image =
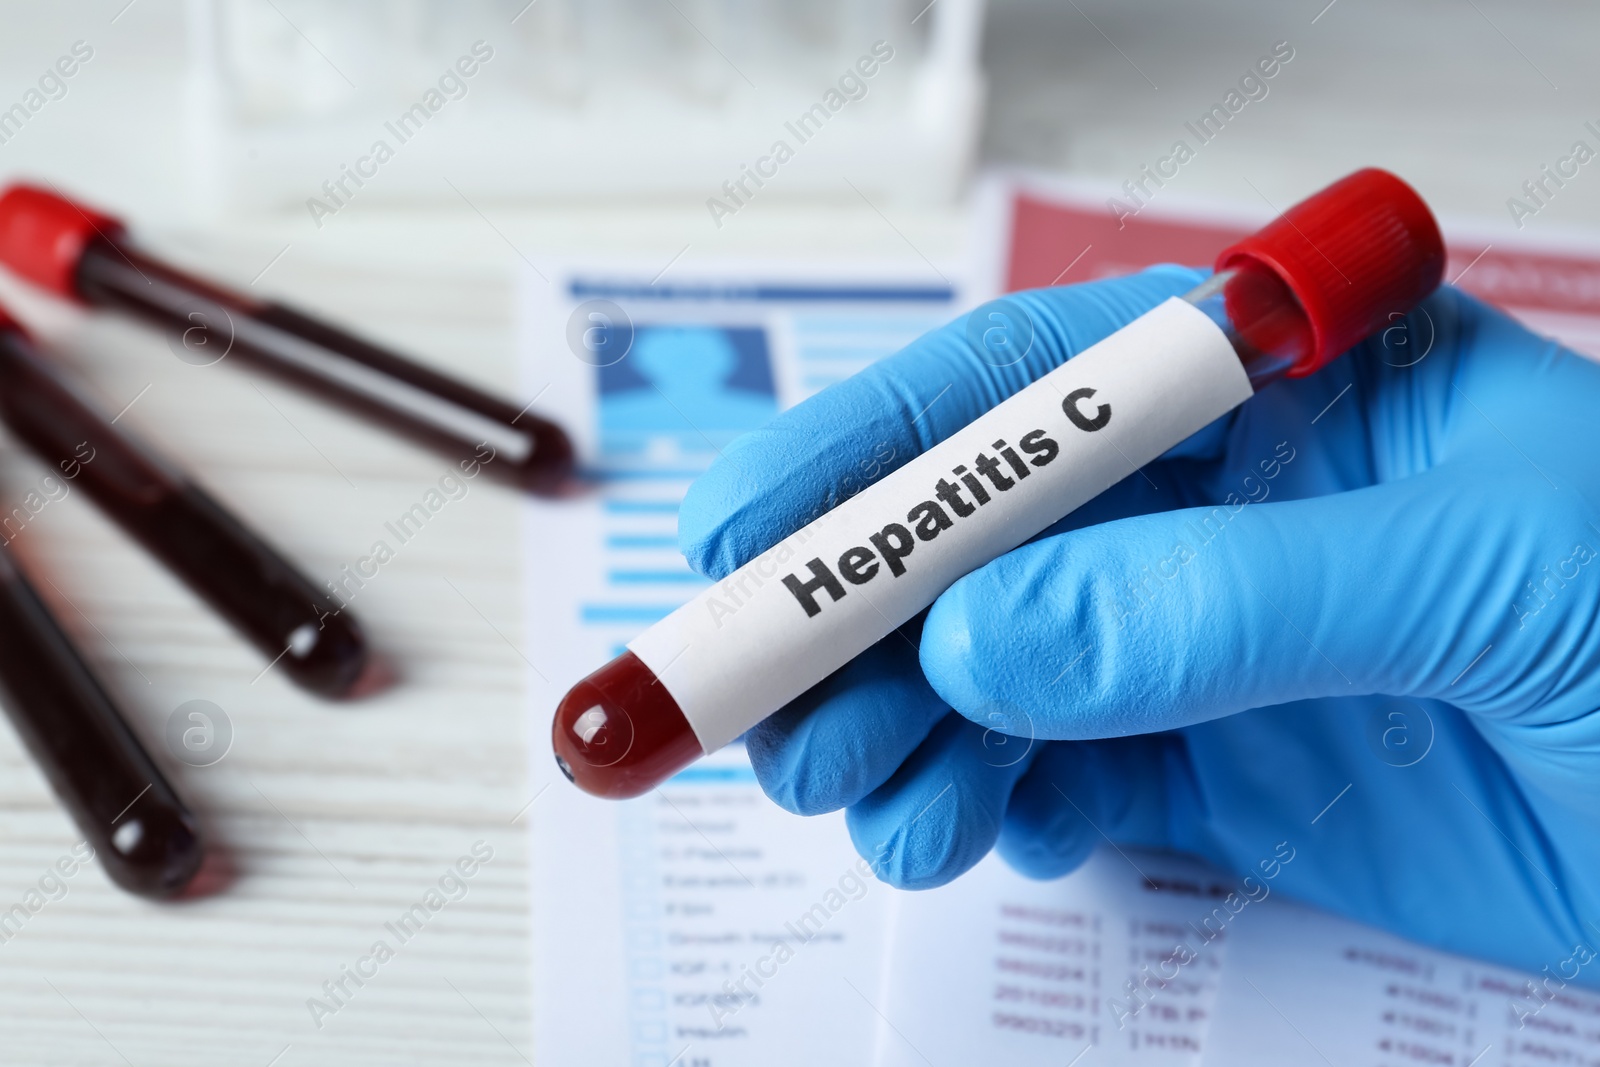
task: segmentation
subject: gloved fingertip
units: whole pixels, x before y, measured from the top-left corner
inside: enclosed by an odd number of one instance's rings
[[[887,782],[949,711],[926,684],[917,665],[913,634],[897,631],[746,733],[746,746],[759,781],[772,799],[788,810],[803,815],[823,814],[854,804]]]
[[[852,840],[859,854],[868,859],[878,879],[897,889],[918,890],[935,888],[947,884],[981,859],[981,854],[969,863],[964,863],[948,849],[953,839],[945,839],[943,847],[930,850],[927,846],[928,834],[917,835],[899,825],[880,835],[875,821],[857,815],[852,807],[847,814],[847,823]]]
[[[1082,812],[1064,794],[1052,795],[1055,791],[1024,787],[1013,792],[996,847],[1007,863],[1027,877],[1038,879],[1050,879],[1066,876],[1085,862],[1102,838]],[[1053,753],[1057,758],[1048,762],[1060,763],[1059,753]]]
[[[758,782],[768,799],[792,814],[801,815],[813,814],[799,798],[794,777],[794,760],[790,757],[786,746],[772,735],[765,722],[751,729],[744,737],[745,748]]]
[[[807,742],[809,731],[801,717],[784,708],[749,731],[745,737],[746,749],[759,783],[769,799],[794,815],[811,816],[838,810],[844,804],[839,798],[847,790],[843,779],[849,754],[831,751],[815,752]]]
[[[1097,847],[1109,839],[1124,845],[1163,849],[1171,844],[1165,781],[1169,743],[1154,735],[1108,741],[1060,742],[1047,745],[1011,794],[996,847],[1008,864],[1030,878],[1049,879],[1065,876],[1080,867]]]
[[[742,560],[727,534],[741,510],[743,477],[729,462],[720,459],[692,483],[680,505],[678,516],[678,544],[690,567],[698,573],[718,580],[736,570]]]
[[[1032,837],[1024,835],[1014,835],[1003,830],[996,849],[1008,865],[1026,877],[1037,880],[1051,880],[1063,877],[1078,869],[1092,854],[1096,846],[1096,838],[1086,835],[1076,835],[1065,837]]]
[[[897,888],[915,890],[935,888],[948,883],[978,863],[992,848],[999,832],[999,819],[966,806],[951,784],[936,789],[931,777],[914,790],[898,789],[887,801],[872,795],[847,810],[847,827],[859,853],[870,860],[879,879]]]
[[[1026,664],[1020,663],[1017,636],[1027,626],[1023,616],[1032,608],[1026,586],[1029,579],[1027,568],[1015,566],[1011,556],[1005,556],[955,582],[934,604],[926,616],[918,657],[926,680],[940,698],[969,721],[988,730],[1030,740],[1036,737],[1033,712],[1024,677]]]
[[[975,584],[970,574],[955,583],[937,599],[926,615],[919,650],[919,661],[925,677],[936,693],[954,709],[965,714],[963,709],[981,706],[985,702],[984,673],[980,650],[974,648],[974,637],[971,593]]]

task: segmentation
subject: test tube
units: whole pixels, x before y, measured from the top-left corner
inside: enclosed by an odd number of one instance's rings
[[[704,754],[727,744],[925,609],[957,579],[1016,547],[1280,378],[1309,375],[1355,344],[1408,312],[1440,284],[1444,262],[1442,238],[1428,207],[1406,183],[1384,171],[1365,168],[1327,187],[1219,255],[1213,276],[1188,294],[1167,301],[1014,394],[948,438],[778,543],[632,640],[623,653],[578,683],[559,703],[552,726],[556,760],[566,776],[587,792],[612,799],[640,795]]]
[[[481,448],[489,446],[495,459],[482,465],[485,472],[536,493],[555,493],[566,481],[572,469],[572,446],[560,427],[510,403],[293,308],[236,291],[179,270],[140,249],[120,220],[36,186],[16,183],[0,196],[0,262],[22,277],[57,294],[79,302],[126,311],[162,327],[180,339],[189,358],[209,362],[231,355],[383,424],[456,460],[482,459]]]
[[[249,639],[266,658],[306,689],[332,698],[349,694],[361,681],[367,661],[365,638],[355,619],[197,485],[102,417],[33,346],[20,327],[0,316],[0,416],[11,431],[72,484],[82,487],[94,502]],[[10,518],[0,511],[0,532]]]
[[[203,844],[193,816],[149,756],[48,609],[17,568],[8,549],[0,548],[0,691],[8,717],[109,876],[121,887],[139,895],[161,898],[179,894],[197,874],[203,858]]]
[[[0,545],[0,691],[8,718],[111,879],[129,892],[156,898],[175,896],[191,882],[203,861],[203,845],[195,820],[130,728],[60,625],[16,565],[9,550]]]

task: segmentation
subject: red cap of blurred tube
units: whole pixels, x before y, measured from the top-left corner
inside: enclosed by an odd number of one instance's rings
[[[1417,193],[1401,179],[1379,168],[1358,170],[1288,209],[1270,224],[1221,252],[1214,266],[1220,271],[1250,260],[1271,271],[1287,285],[1306,313],[1312,336],[1311,353],[1287,372],[1291,378],[1309,375],[1357,343],[1409,312],[1438,286],[1442,278],[1445,256],[1442,237],[1431,211]]]
[[[78,204],[44,188],[18,182],[0,194],[0,261],[12,272],[60,296],[78,299],[75,275],[84,248],[97,236],[116,237],[125,229],[119,219]]]

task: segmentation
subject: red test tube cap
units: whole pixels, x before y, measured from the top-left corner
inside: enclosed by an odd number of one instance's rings
[[[1287,372],[1292,378],[1311,374],[1344,351],[1409,312],[1441,283],[1445,260],[1442,237],[1431,211],[1411,186],[1387,171],[1368,167],[1351,174],[1288,209],[1267,226],[1223,251],[1215,262],[1218,271],[1252,261],[1270,270],[1287,285],[1306,313],[1312,336],[1311,352]]]
[[[50,190],[20,182],[0,193],[0,260],[10,271],[60,296],[78,300],[75,276],[80,258],[87,244],[97,236],[115,237],[125,229],[120,220],[67,199]]]

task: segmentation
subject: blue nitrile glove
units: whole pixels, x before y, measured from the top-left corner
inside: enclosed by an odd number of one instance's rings
[[[1594,984],[1600,927],[1600,421],[1600,368],[1448,287],[1408,318],[1309,378],[1279,382],[1033,541],[955,583],[919,623],[894,634],[747,735],[761,784],[780,805],[806,815],[846,806],[854,843],[892,884],[938,886],[971,867],[994,845],[1023,873],[1047,879],[1073,870],[1099,842],[1193,851],[1238,874],[1277,875],[1272,888],[1434,945]],[[958,320],[738,440],[691,490],[680,515],[680,543],[695,568],[720,578],[843,495],[945,437],[1006,396],[1203,275],[1167,266],[1125,279],[1015,295],[1035,325],[1035,347],[1019,365],[997,368],[972,349]]]

